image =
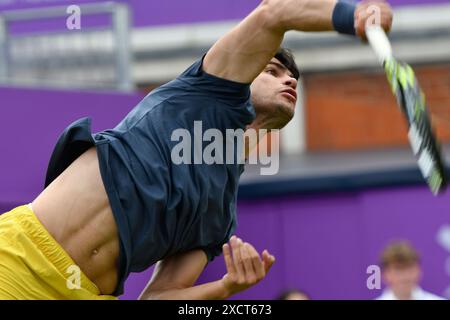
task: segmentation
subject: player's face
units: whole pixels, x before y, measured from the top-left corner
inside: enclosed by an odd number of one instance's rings
[[[421,274],[419,265],[415,264],[411,265],[394,265],[387,267],[384,273],[384,277],[386,282],[389,286],[397,295],[406,296],[410,296],[412,292],[416,287],[420,280],[420,274]]]
[[[293,77],[291,72],[276,58],[272,58],[263,71],[253,82],[251,86],[252,100],[257,115],[272,119],[272,128],[282,128],[291,120],[294,115],[298,95],[297,90],[297,80]]]

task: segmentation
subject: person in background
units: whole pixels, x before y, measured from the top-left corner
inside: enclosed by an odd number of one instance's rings
[[[277,300],[311,300],[310,296],[306,293],[297,289],[289,289],[284,291],[278,296]]]
[[[445,299],[422,289],[419,284],[421,279],[422,272],[420,262],[420,256],[410,243],[406,241],[395,241],[386,246],[381,255],[382,278],[387,286],[381,295],[375,300],[445,300]]]

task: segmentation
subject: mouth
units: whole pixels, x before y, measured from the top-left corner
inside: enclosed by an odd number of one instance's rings
[[[288,88],[290,89],[283,90],[281,93],[282,95],[286,97],[294,103],[296,103],[297,99],[297,93],[294,89]]]

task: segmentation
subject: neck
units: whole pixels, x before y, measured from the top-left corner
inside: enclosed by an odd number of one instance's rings
[[[271,132],[275,128],[271,122],[274,122],[266,118],[257,116],[253,122],[246,127],[246,131],[244,137],[251,137],[250,131],[256,132],[256,140],[248,138],[249,143],[245,143],[245,159],[248,159],[250,153],[257,147],[261,140],[263,140],[266,134]]]
[[[274,114],[259,113],[251,124],[246,127],[248,128],[252,128],[259,131],[261,129],[265,129],[269,131],[275,129],[279,129],[283,127],[287,124],[287,122],[283,122],[279,117],[274,116]]]
[[[412,298],[412,292],[405,292],[397,291],[397,292],[393,290],[394,295],[400,300],[411,300]]]

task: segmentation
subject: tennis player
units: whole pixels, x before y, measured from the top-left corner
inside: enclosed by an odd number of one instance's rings
[[[140,299],[224,299],[261,281],[267,274],[276,259],[266,250],[259,254],[253,246],[233,235],[236,227],[236,200],[239,178],[244,169],[244,164],[175,164],[170,156],[176,144],[172,135],[175,130],[182,128],[193,134],[194,121],[201,121],[203,130],[214,129],[224,132],[228,129],[281,129],[293,118],[297,97],[296,89],[299,72],[291,54],[280,47],[285,33],[290,30],[307,31],[336,31],[365,38],[364,27],[369,16],[366,9],[373,3],[381,8],[381,25],[388,32],[392,22],[392,12],[387,2],[371,1],[354,5],[334,0],[264,0],[256,9],[232,30],[216,42],[208,52],[174,80],[151,92],[113,129],[91,134],[89,117],[81,119],[68,126],[58,140],[49,163],[44,190],[32,203],[18,207],[0,216],[0,299],[114,299],[123,293],[124,283],[131,272],[140,272],[155,264],[156,268]],[[223,252],[227,272],[222,278],[210,283],[194,285],[208,262]]]

